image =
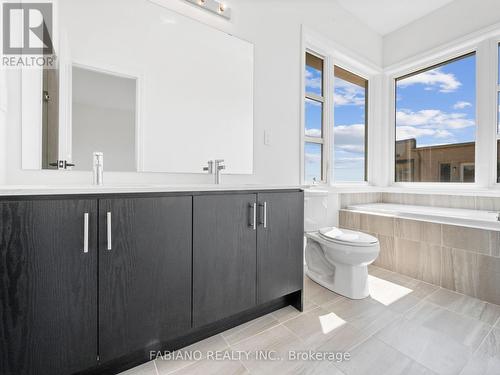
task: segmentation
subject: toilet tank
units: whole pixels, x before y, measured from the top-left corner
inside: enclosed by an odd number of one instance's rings
[[[328,226],[327,212],[328,200],[328,191],[320,190],[306,189],[304,192],[304,231],[309,232],[316,231],[320,229]]]

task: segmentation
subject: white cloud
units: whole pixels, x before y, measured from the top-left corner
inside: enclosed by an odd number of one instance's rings
[[[356,106],[365,106],[365,92],[364,88],[341,79],[336,78],[335,81],[334,102],[335,106],[353,105]]]
[[[311,137],[321,137],[321,130],[319,129],[306,129],[305,131],[305,135]]]
[[[353,124],[351,125],[338,125],[334,127],[334,139],[335,147],[336,151],[345,151],[343,152],[362,154],[364,153],[365,141],[365,124]]]
[[[336,145],[336,148],[338,148],[344,151],[352,153],[364,153],[364,149],[365,149],[364,145]]]
[[[335,160],[335,169],[351,169],[358,168],[358,169],[363,167],[365,158],[363,157],[337,157]]]
[[[462,84],[452,73],[444,73],[441,68],[438,68],[420,73],[398,81],[398,87],[407,87],[416,84],[421,84],[426,85],[426,90],[438,87],[440,92],[444,93],[448,93],[456,91]]]
[[[471,119],[467,118],[467,114],[463,113],[447,113],[440,110],[430,109],[415,112],[407,110],[401,110],[396,113],[396,122],[398,126],[416,126],[439,129],[460,129],[475,126],[475,121]]]
[[[453,108],[456,109],[463,109],[467,107],[471,107],[473,105],[469,102],[463,101],[458,101],[458,102],[454,104]]]
[[[306,83],[306,87],[309,88],[316,90],[321,90],[322,86],[322,81],[320,77],[314,77],[313,73],[307,70],[306,69],[305,75]]]
[[[321,155],[317,153],[305,153],[305,162],[309,164],[314,164],[321,163]]]
[[[433,129],[416,127],[412,126],[398,126],[396,130],[396,136],[397,140],[402,140],[416,138],[424,136],[431,136],[437,138],[450,140],[453,138],[453,134],[447,130]]]

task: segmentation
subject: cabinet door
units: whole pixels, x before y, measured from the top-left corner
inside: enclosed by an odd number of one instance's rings
[[[156,197],[154,198],[120,199],[100,200],[99,205],[100,224],[99,235],[99,341],[100,361],[105,362],[138,350],[152,347],[181,334],[191,327],[192,204],[192,197]]]
[[[221,195],[198,196],[194,197],[193,242],[193,324],[197,327],[219,320],[252,307],[256,304],[256,231],[252,225],[254,218],[254,207],[256,200],[256,194],[225,194]]]
[[[42,374],[63,375],[71,374],[96,365],[97,357],[97,202],[93,200],[41,200],[32,201],[0,202],[0,375]],[[84,251],[84,229],[86,213],[88,214],[88,252]]]
[[[304,204],[302,191],[286,193],[266,193],[258,195],[259,209],[258,249],[257,258],[257,272],[258,302],[263,303],[302,289],[303,281],[303,264]]]

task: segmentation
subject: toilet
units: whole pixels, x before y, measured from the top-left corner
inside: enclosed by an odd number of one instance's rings
[[[380,247],[378,239],[368,234],[356,231],[327,226],[328,192],[319,190],[305,190],[305,230],[306,244],[305,249],[306,275],[315,282],[336,293],[352,299],[362,299],[369,296],[368,275],[368,265],[374,262],[380,251]]]

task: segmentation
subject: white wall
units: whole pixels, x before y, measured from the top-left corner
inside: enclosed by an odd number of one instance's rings
[[[158,0],[179,12],[254,43],[255,49],[254,156],[254,176],[231,175],[224,178],[225,182],[238,183],[299,184],[300,154],[299,142],[301,97],[299,77],[302,57],[301,44],[301,25],[303,24],[379,66],[382,62],[382,38],[361,23],[332,0],[298,0],[294,1],[264,0],[238,0],[226,1],[232,8],[233,19],[229,22],[179,0]],[[18,72],[11,71],[8,78],[10,103],[8,108],[7,147],[7,184],[62,184],[89,183],[90,172],[26,171],[21,170],[20,84]],[[208,183],[212,180],[206,175],[191,174],[112,173],[105,174],[106,183]],[[268,131],[271,139],[271,145],[264,145],[264,131]]]
[[[386,67],[460,38],[486,27],[500,22],[500,0],[456,0],[426,16],[408,25],[385,36],[383,40],[383,65]]]

